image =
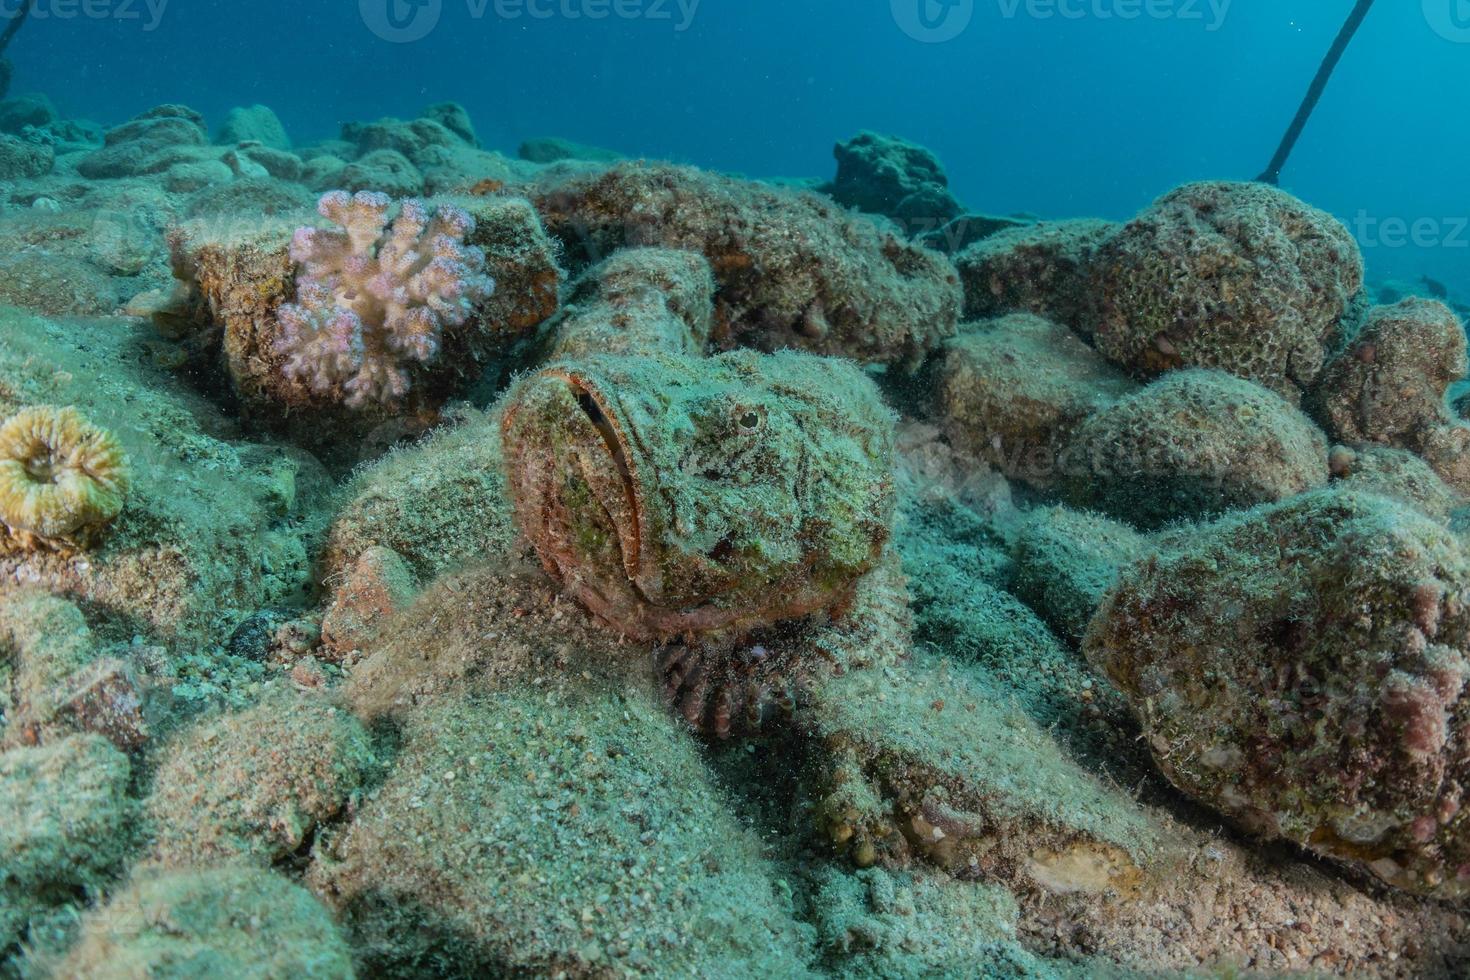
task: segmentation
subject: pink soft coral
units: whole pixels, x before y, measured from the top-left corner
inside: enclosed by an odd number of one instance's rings
[[[441,206],[431,218],[421,201],[405,201],[389,227],[390,198],[380,193],[335,191],[320,198],[318,212],[341,229],[299,228],[292,241],[291,258],[303,267],[297,281],[297,302],[280,308],[277,350],[287,357],[283,372],[322,393],[340,390],[348,407],[399,399],[410,390],[409,364],[431,362],[440,352],[444,327],[463,325],[472,314],[474,305],[493,293],[494,281],[484,274],[484,253],[463,241],[474,229],[474,218],[459,208]]]

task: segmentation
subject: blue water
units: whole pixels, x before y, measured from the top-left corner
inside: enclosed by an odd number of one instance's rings
[[[290,3],[283,0],[41,0],[12,50],[16,91],[44,90],[66,113],[112,124],[159,102],[186,102],[217,123],[231,105],[263,101],[279,112],[298,143],[334,135],[342,120],[415,115],[430,102],[455,99],[469,107],[485,145],[511,152],[523,137],[552,135],[759,176],[831,176],[831,144],[866,127],[901,135],[932,148],[944,159],[959,197],[973,210],[1123,218],[1179,182],[1202,177],[1252,178],[1263,167],[1352,2],[1345,0],[1194,0],[973,0],[967,26],[932,0],[878,0],[699,0],[539,0],[461,0],[337,0]],[[1470,295],[1470,196],[1467,191],[1470,127],[1463,124],[1470,54],[1467,0],[1380,0],[1345,59],[1285,175],[1282,186],[1341,217],[1361,236],[1374,278],[1432,275]],[[391,1],[407,24],[414,16],[439,18],[423,39],[391,44],[373,32]],[[951,40],[922,44],[900,28],[923,2]]]

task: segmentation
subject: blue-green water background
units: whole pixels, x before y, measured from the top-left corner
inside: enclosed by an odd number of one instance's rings
[[[66,114],[112,124],[161,102],[184,102],[217,122],[232,105],[262,101],[277,110],[298,143],[335,134],[342,120],[414,115],[433,101],[456,100],[469,107],[485,145],[512,152],[523,137],[550,135],[757,176],[831,176],[831,144],[866,127],[902,135],[933,148],[946,163],[958,196],[973,210],[1125,218],[1174,184],[1199,177],[1253,178],[1265,163],[1352,2],[1348,0],[1232,0],[1220,16],[1207,0],[1062,0],[1079,17],[1041,16],[1050,5],[974,0],[967,26],[942,43],[923,43],[902,30],[903,6],[921,0],[702,0],[687,19],[675,0],[646,0],[640,17],[589,18],[597,0],[538,0],[550,17],[504,16],[477,0],[411,0],[441,6],[428,36],[404,44],[382,40],[369,25],[389,0],[167,0],[88,0],[37,0],[36,14],[14,45],[15,91],[44,90]],[[1429,274],[1470,295],[1470,131],[1465,112],[1470,62],[1470,27],[1470,0],[1379,0],[1328,92],[1282,182],[1290,191],[1338,215],[1361,235],[1374,277]],[[1420,223],[1416,240],[1382,242],[1381,222]],[[1169,16],[1121,16],[1156,1]]]

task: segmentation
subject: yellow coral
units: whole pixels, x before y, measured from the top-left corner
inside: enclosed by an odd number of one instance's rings
[[[80,544],[119,515],[130,483],[126,455],[112,434],[90,423],[74,408],[35,407],[20,412],[0,426],[0,521],[23,546]]]

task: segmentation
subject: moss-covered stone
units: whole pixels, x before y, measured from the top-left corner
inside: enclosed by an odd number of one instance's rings
[[[569,680],[542,687],[519,686],[488,699],[448,698],[409,716],[403,750],[393,774],[312,872],[313,885],[345,917],[366,970],[384,976],[463,976],[492,974],[802,976],[809,953],[807,937],[796,923],[757,841],[731,818],[693,743],[646,688]]]
[[[1417,454],[1404,450],[1380,446],[1344,447],[1335,447],[1330,458],[1335,484],[1342,488],[1380,495],[1400,501],[1439,521],[1449,521],[1455,513],[1470,505],[1470,500],[1449,485]]]
[[[143,810],[153,836],[151,858],[169,866],[205,865],[231,860],[267,865],[298,850],[320,825],[342,814],[380,765],[367,734],[356,718],[321,695],[282,692],[247,710],[226,715],[192,729],[171,744],[162,759]]]
[[[89,890],[100,888],[122,865],[131,848],[134,807],[127,795],[130,771],[128,759],[99,736],[76,735],[39,748],[18,748],[0,754],[0,962],[7,948],[24,938],[30,920],[57,906],[75,902]]]
[[[1062,635],[1073,643],[1080,641],[1093,615],[1124,569],[1145,555],[1149,546],[1147,539],[1127,525],[1090,513],[1057,506],[1033,511],[1019,529],[1013,547],[1014,571],[1010,582],[1017,594]]]
[[[551,358],[573,358],[601,354],[634,354],[644,350],[663,350],[678,354],[701,355],[708,344],[712,328],[715,283],[708,263],[700,253],[657,248],[623,249],[585,273],[573,289],[562,314],[546,325]]]
[[[1139,387],[1066,328],[1030,314],[1016,314],[969,326],[945,344],[937,372],[935,413],[952,445],[996,467],[1007,476],[1046,488],[1059,476],[1061,452],[1084,419],[1108,407]]]
[[[1018,708],[1004,703],[977,669],[920,653],[902,667],[851,673],[822,686],[806,719],[821,748],[821,770],[815,777],[823,788],[816,815],[820,828],[860,866],[917,855],[953,873],[1059,890],[1126,891],[1139,880],[1156,840],[1154,830],[1129,800],[1078,767],[1040,725]]]
[[[1264,183],[1204,182],[1184,185],[1161,198],[1104,242],[1092,259],[1090,278],[1098,349],[1118,363],[1146,377],[1181,367],[1216,368],[1256,382],[1294,401],[1314,382],[1342,335],[1343,324],[1363,286],[1363,260],[1351,235],[1339,221]]]
[[[1043,222],[1002,230],[965,249],[955,260],[964,288],[964,317],[967,321],[986,319],[1016,312],[1032,313],[1066,326],[1085,337],[1091,337],[1094,328],[1089,279],[1091,261],[1102,243],[1120,227],[1115,223],[1091,219]]]
[[[549,181],[534,198],[549,231],[564,243],[571,261],[595,262],[624,247],[651,246],[698,251],[708,259],[717,281],[715,343],[719,346],[746,344],[769,350],[793,347],[817,353],[917,367],[928,352],[954,331],[962,299],[955,270],[943,256],[899,239],[894,232],[821,197],[662,164],[625,163],[596,174]]]
[[[1450,899],[1470,895],[1470,818],[1464,810],[1470,701],[1463,696],[1470,673],[1470,564],[1459,541],[1440,524],[1382,497],[1325,489],[1177,536],[1159,555],[1132,567],[1094,619],[1084,644],[1085,653],[1129,698],[1157,764],[1175,785],[1262,836],[1286,838],[1321,854],[1357,864],[1397,887]]]
[[[1305,415],[1270,390],[1217,371],[1176,371],[1083,422],[1065,453],[1063,490],[1067,499],[1077,506],[1096,509],[1145,529],[1179,519],[1197,519],[1229,510],[1283,499],[1328,482],[1328,446],[1325,437]]]
[[[1437,301],[1409,298],[1392,307],[1375,307],[1348,346],[1330,363],[1310,395],[1306,406],[1334,439],[1350,444],[1370,443],[1419,451],[1429,431],[1452,421],[1446,398],[1450,385],[1464,377],[1470,365],[1467,361],[1465,331],[1455,313]]]
[[[80,940],[51,973],[62,980],[129,980],[141,977],[167,977],[190,980],[230,976],[263,978],[318,977],[328,980],[348,980],[355,975],[348,949],[325,909],[306,891],[276,874],[243,866],[145,876],[117,894],[84,921]]]

